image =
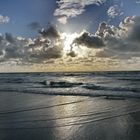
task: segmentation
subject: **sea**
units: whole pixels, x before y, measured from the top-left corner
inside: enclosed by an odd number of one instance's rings
[[[5,73],[7,74],[1,73],[0,76],[0,92],[7,91],[21,92],[25,93],[42,94],[50,95],[77,96],[92,96],[90,97],[99,96],[121,96],[139,98],[140,96],[140,71],[124,71],[120,72],[85,72],[77,73],[79,72],[71,73],[64,73],[66,72],[60,73]]]
[[[97,71],[99,72],[61,72],[23,73],[0,73],[0,140],[140,140],[140,71],[107,71],[103,72]]]

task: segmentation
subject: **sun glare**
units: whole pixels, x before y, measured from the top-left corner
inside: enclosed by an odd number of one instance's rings
[[[72,43],[74,40],[78,35],[77,33],[70,34],[64,33],[62,33],[62,38],[64,41],[64,48],[63,49],[65,53],[67,53],[71,51],[72,47],[72,45],[71,47]]]
[[[61,34],[61,38],[63,41],[63,45],[64,45],[63,49],[64,55],[66,55],[71,52],[74,52],[77,56],[82,57],[88,56],[86,55],[89,53],[87,47],[82,46],[80,45],[76,46],[75,44],[72,44],[75,38],[76,38],[80,35],[77,33],[70,34],[64,33]]]

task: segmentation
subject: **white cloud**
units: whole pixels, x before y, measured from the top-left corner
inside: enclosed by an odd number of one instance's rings
[[[66,24],[67,22],[67,17],[65,16],[58,18],[58,21],[63,24]]]
[[[110,7],[109,8],[107,12],[107,13],[110,18],[114,18],[118,16],[120,16],[124,14],[122,11],[120,6],[118,5],[114,5]]]
[[[7,16],[0,15],[0,23],[8,23],[10,20],[11,19]]]
[[[89,5],[95,4],[99,5],[105,2],[107,0],[59,0],[61,1],[57,1],[58,6],[59,7],[55,10],[54,15],[58,17],[58,21],[63,24],[66,24],[67,23],[67,19],[75,17],[81,14],[85,11],[85,7]]]

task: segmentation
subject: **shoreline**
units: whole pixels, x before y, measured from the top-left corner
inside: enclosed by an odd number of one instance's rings
[[[120,136],[126,138],[126,140],[129,134],[126,132],[130,129],[132,129],[131,126],[135,127],[139,130],[140,129],[139,125],[140,121],[140,104],[139,99],[134,99],[116,100],[106,99],[103,97],[97,97],[93,98],[89,97],[71,96],[54,96],[38,94],[33,94],[10,92],[0,92],[0,139],[8,140],[15,139],[22,139],[20,140],[32,139],[34,136],[34,140],[39,140],[37,139],[46,140],[48,137],[48,140],[62,139],[66,139],[70,138],[74,140],[88,139],[91,137],[100,137],[101,133],[103,135],[105,134],[111,138],[108,140],[115,140],[112,138]],[[104,140],[104,138],[100,139]]]

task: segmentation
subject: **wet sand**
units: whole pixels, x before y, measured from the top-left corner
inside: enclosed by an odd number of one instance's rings
[[[105,99],[105,97],[91,97],[69,96],[53,96],[37,94],[31,94],[8,92],[0,93],[0,140],[62,140],[140,140],[140,99],[127,99],[123,100]]]

